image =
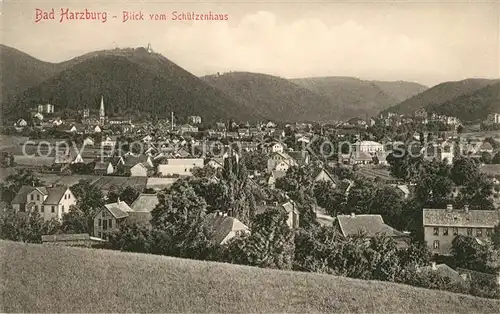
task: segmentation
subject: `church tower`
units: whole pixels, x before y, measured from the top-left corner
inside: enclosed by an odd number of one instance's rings
[[[99,120],[101,125],[104,125],[105,121],[105,112],[104,105],[103,96],[101,96],[101,100],[99,114]]]

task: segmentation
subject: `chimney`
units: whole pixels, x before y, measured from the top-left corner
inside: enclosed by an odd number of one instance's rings
[[[469,211],[469,205],[464,205],[464,209],[467,214]]]
[[[437,270],[437,267],[435,262],[432,262],[431,266],[432,268],[432,270]]]
[[[448,211],[452,211],[453,209],[453,205],[452,204],[448,204],[446,210]]]
[[[355,213],[351,213],[351,217],[355,217],[356,216]]]
[[[120,205],[121,201],[119,197],[117,199],[117,204]]]

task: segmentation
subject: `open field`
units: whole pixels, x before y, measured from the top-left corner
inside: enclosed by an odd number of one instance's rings
[[[152,255],[125,253],[113,251],[28,244],[0,241],[0,255],[2,259],[2,269],[0,277],[3,293],[0,303],[0,312],[137,312],[244,313],[268,312],[323,313],[342,312],[413,313],[496,313],[500,307],[500,301],[388,283],[373,281],[364,281],[318,274],[271,270],[225,264],[179,259]]]

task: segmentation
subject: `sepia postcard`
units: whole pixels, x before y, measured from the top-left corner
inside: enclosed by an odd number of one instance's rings
[[[422,0],[288,0],[219,1],[189,0],[0,0],[0,313],[500,313],[500,1]]]

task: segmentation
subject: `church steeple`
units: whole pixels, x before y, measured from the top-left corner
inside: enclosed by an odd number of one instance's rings
[[[104,124],[105,120],[105,112],[104,105],[103,96],[101,96],[101,100],[99,114],[99,119],[102,125]]]

